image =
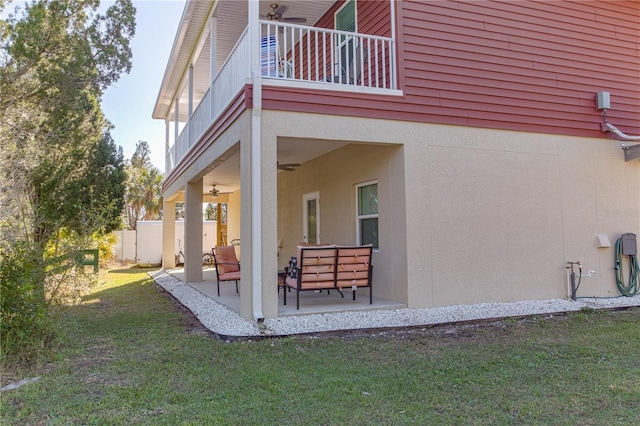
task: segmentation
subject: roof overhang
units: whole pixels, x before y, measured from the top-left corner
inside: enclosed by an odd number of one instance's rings
[[[199,0],[197,1],[187,1],[180,22],[172,48],[152,115],[153,119],[164,119],[168,117],[172,103],[183,81],[189,65],[200,40],[202,32],[209,20],[217,0]]]

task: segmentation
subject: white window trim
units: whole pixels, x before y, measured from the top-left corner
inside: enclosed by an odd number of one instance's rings
[[[308,215],[308,200],[316,200],[316,227],[317,237],[316,244],[320,244],[320,200],[319,191],[303,194],[303,241],[308,244],[308,225],[307,221]]]
[[[377,214],[359,215],[359,196],[358,192],[360,187],[368,186],[374,184],[378,185],[378,180],[374,179],[369,181],[360,183],[355,185],[355,196],[356,234],[356,245],[361,245],[360,224],[360,219],[369,219],[374,218],[378,219],[378,235],[380,231],[379,228],[380,223],[379,216],[379,210]],[[375,252],[379,252],[379,247],[375,248],[375,246],[373,250]],[[378,242],[379,245],[379,239]]]
[[[338,14],[342,11],[350,1],[354,1],[354,9],[355,29],[354,33],[358,33],[358,9],[357,0],[346,0],[341,7],[337,9],[334,13],[334,29],[336,29],[337,19]]]

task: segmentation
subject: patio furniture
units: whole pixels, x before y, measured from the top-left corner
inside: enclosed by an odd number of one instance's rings
[[[358,83],[362,73],[363,65],[367,65],[368,55],[368,50],[361,46],[357,46],[354,53],[349,49],[345,56],[349,63],[334,64],[340,69],[336,70],[336,75],[330,75],[326,77],[326,81],[329,82],[354,85]],[[343,49],[348,49],[348,45],[344,45]]]
[[[370,304],[372,304],[372,267],[371,263],[372,245],[358,246],[332,246],[298,246],[297,266],[293,268],[286,268],[286,274],[284,284],[286,288],[296,290],[297,309],[299,309],[299,297],[301,291],[318,290],[327,290],[336,289],[344,299],[342,290],[350,287],[353,292],[353,300],[356,301],[356,288],[361,287],[369,287]],[[284,291],[284,303],[286,306],[286,297],[287,291]]]
[[[237,259],[234,246],[215,246],[212,251],[217,278],[217,288],[218,298],[220,295],[220,281],[235,281],[236,285],[236,293],[238,293],[238,280],[240,280],[240,263]]]

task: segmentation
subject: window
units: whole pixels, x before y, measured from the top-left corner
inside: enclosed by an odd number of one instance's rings
[[[352,32],[356,32],[357,28],[356,25],[356,13],[355,0],[349,0],[335,13],[335,29],[338,30]]]
[[[356,4],[356,0],[347,0],[344,4],[335,14],[335,23],[334,25],[336,30],[351,32],[357,32]],[[346,77],[347,70],[353,56],[353,36],[339,35],[336,39],[336,49],[337,55],[336,59],[338,69],[334,71],[337,74],[342,74]]]
[[[358,244],[373,244],[374,249],[379,249],[378,230],[378,195],[377,182],[373,181],[364,183],[356,186],[357,208],[357,232]]]

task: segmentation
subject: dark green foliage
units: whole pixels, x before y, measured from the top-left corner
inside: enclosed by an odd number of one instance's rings
[[[126,168],[127,179],[126,183],[125,202],[125,207],[123,212],[124,220],[128,228],[134,230],[137,228],[137,221],[142,220],[155,220],[160,219],[163,205],[162,190],[162,174],[159,169],[152,165],[150,158],[150,149],[146,141],[139,141],[136,145],[136,150]]]
[[[104,234],[121,226],[125,176],[122,151],[115,144],[109,132],[112,127],[101,110],[100,99],[105,89],[131,68],[131,51],[129,43],[135,32],[135,9],[130,0],[118,0],[107,9],[104,15],[98,14],[99,0],[33,0],[13,15],[0,18],[0,181],[0,255],[3,267],[2,298],[3,320],[3,344],[23,347],[20,336],[29,336],[35,347],[45,343],[46,328],[38,329],[53,294],[65,294],[64,286],[78,287],[79,274],[73,274],[73,284],[66,283],[68,262],[78,249],[90,248],[92,236]],[[62,229],[73,237],[74,245],[63,247],[58,243]],[[6,3],[0,0],[0,10]]]
[[[41,302],[44,298],[43,287],[38,284],[44,280],[43,274],[45,270],[44,265],[37,260],[37,254],[24,243],[19,243],[0,252],[0,333],[2,337],[0,343],[2,361],[12,359],[14,363],[30,363],[51,337],[51,324],[46,305]]]

